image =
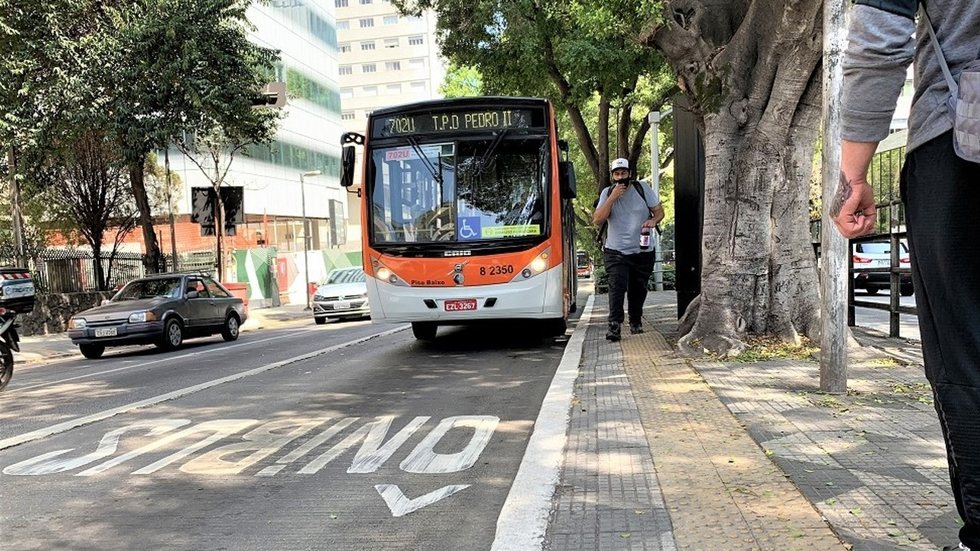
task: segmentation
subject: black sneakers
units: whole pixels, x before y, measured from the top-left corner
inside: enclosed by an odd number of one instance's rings
[[[640,334],[644,332],[643,328],[641,323],[632,323],[631,322],[630,327],[631,334]]]
[[[610,341],[615,342],[621,340],[621,327],[619,323],[610,322],[608,328],[606,335],[606,339]]]

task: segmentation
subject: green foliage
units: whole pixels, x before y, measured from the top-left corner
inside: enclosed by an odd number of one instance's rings
[[[445,79],[439,89],[440,94],[447,98],[454,98],[479,96],[483,94],[483,80],[481,75],[475,67],[471,66],[464,66],[451,61]]]

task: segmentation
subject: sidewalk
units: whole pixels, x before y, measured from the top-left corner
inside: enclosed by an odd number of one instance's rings
[[[20,353],[15,354],[15,361],[17,365],[24,364],[28,365],[45,361],[80,356],[77,347],[71,343],[66,333],[49,335],[22,337]],[[304,305],[288,305],[274,308],[250,309],[248,319],[241,327],[242,332],[276,328],[292,325],[302,320],[312,322],[312,314],[304,309]]]
[[[819,393],[819,366],[815,361],[720,362],[709,359],[683,359],[674,354],[672,341],[676,339],[676,295],[651,292],[645,311],[646,334],[628,335],[618,344],[604,340],[607,295],[599,295],[588,331],[573,408],[565,462],[547,536],[546,549],[780,550],[847,549],[862,551],[909,549],[934,550],[956,542],[958,520],[948,484],[944,447],[930,392],[921,368],[921,357],[909,343],[858,330],[857,339],[871,345],[855,355],[849,367],[849,393],[844,397]]]

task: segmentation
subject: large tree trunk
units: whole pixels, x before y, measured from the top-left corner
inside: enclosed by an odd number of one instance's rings
[[[808,217],[809,182],[820,113],[821,73],[821,21],[819,0],[756,0],[740,14],[730,11],[726,17],[707,13],[703,2],[676,0],[670,4],[676,17],[652,39],[671,61],[703,118],[706,154],[701,294],[682,319],[680,348],[734,355],[744,349],[746,333],[775,335],[796,343],[801,335],[817,338],[819,330],[818,283],[815,256],[809,240]],[[713,44],[725,31],[701,26],[741,21],[726,43]],[[739,3],[730,3],[727,9],[738,10]],[[710,11],[726,9],[713,4]]]
[[[136,161],[129,162],[130,179],[134,197],[139,211],[139,220],[143,235],[145,247],[144,264],[148,273],[157,273],[160,269],[159,263],[160,259],[160,251],[153,225],[152,215],[144,180],[145,156]]]

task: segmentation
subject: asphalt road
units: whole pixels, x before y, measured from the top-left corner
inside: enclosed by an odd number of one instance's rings
[[[304,323],[292,328],[245,333],[237,343],[223,343],[220,338],[197,341],[174,353],[158,353],[151,349],[108,354],[103,360],[64,361],[19,371],[0,401],[0,547],[7,549],[209,549],[438,550],[487,549],[493,541],[496,521],[522,459],[533,425],[569,338],[541,338],[533,326],[512,323],[441,329],[435,343],[416,342],[406,327],[355,322],[318,327]]]
[[[885,334],[889,333],[890,326],[889,315],[887,311],[865,308],[855,308],[855,321],[858,326],[872,329]],[[917,320],[916,316],[900,314],[900,337],[921,341]],[[856,300],[872,302],[887,305],[890,299],[887,292],[880,292],[876,295],[870,295],[863,291],[856,291],[855,296]],[[907,297],[900,297],[900,305],[908,307],[916,307],[915,295]]]

